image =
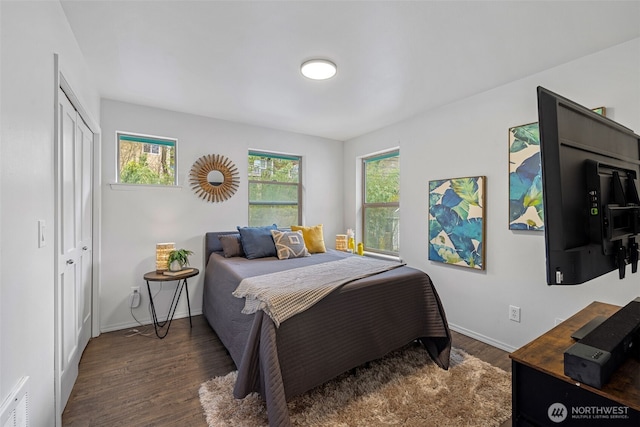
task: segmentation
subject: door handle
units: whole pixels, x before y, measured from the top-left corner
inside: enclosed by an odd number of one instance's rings
[[[73,259],[68,259],[66,262],[66,264],[70,265],[74,263]]]
[[[81,249],[84,251],[85,251],[89,248],[86,246],[85,246]]]

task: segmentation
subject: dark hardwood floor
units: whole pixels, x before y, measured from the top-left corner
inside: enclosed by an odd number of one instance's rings
[[[207,426],[199,400],[198,391],[200,384],[212,377],[226,374],[236,368],[233,362],[203,316],[194,316],[192,330],[187,319],[177,319],[172,323],[170,331],[165,339],[159,340],[151,327],[137,328],[146,335],[137,334],[130,329],[102,334],[90,341],[81,359],[78,378],[63,414],[63,426],[168,426],[186,426],[203,427]],[[510,372],[511,365],[508,353],[453,331],[453,345],[495,366]],[[512,426],[510,419],[500,427]]]

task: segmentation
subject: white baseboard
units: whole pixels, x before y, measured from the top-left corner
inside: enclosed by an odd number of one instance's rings
[[[469,337],[473,338],[484,343],[508,352],[511,353],[518,349],[511,346],[480,334],[462,327],[449,323],[450,329]]]
[[[133,319],[129,322],[119,323],[118,324],[104,325],[100,327],[100,333],[104,333],[122,330],[132,328],[137,328],[141,325]],[[139,318],[138,320],[144,325],[151,325],[153,320],[149,317],[150,318]],[[188,313],[186,312],[180,313],[176,312],[173,320],[188,317]],[[195,316],[203,314],[201,310],[197,311],[192,311],[191,316]]]
[[[472,338],[510,353],[518,349],[511,346],[483,335],[451,323],[449,323],[449,328],[464,335]],[[131,321],[117,324],[105,325],[101,327],[101,333],[105,333],[132,328],[140,327],[140,324],[133,320]],[[151,318],[142,318],[138,320],[144,325],[149,325],[152,323]],[[188,317],[188,313],[184,312],[185,313],[176,313],[174,319],[184,318]],[[202,311],[192,312],[191,316],[203,315]]]

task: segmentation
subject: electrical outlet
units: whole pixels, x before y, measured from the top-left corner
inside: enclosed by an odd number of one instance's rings
[[[140,305],[141,299],[140,290],[139,292],[140,287],[131,287],[131,293],[129,297],[129,304],[131,308],[136,308]]]
[[[520,322],[521,315],[521,311],[520,307],[519,307],[511,305],[509,307],[509,319],[516,322]]]

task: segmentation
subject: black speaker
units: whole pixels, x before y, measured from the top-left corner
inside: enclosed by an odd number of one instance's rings
[[[618,367],[631,355],[638,355],[638,347],[640,347],[640,297],[638,297],[603,322],[578,342],[564,352],[564,373],[572,379],[599,389],[605,385]]]

